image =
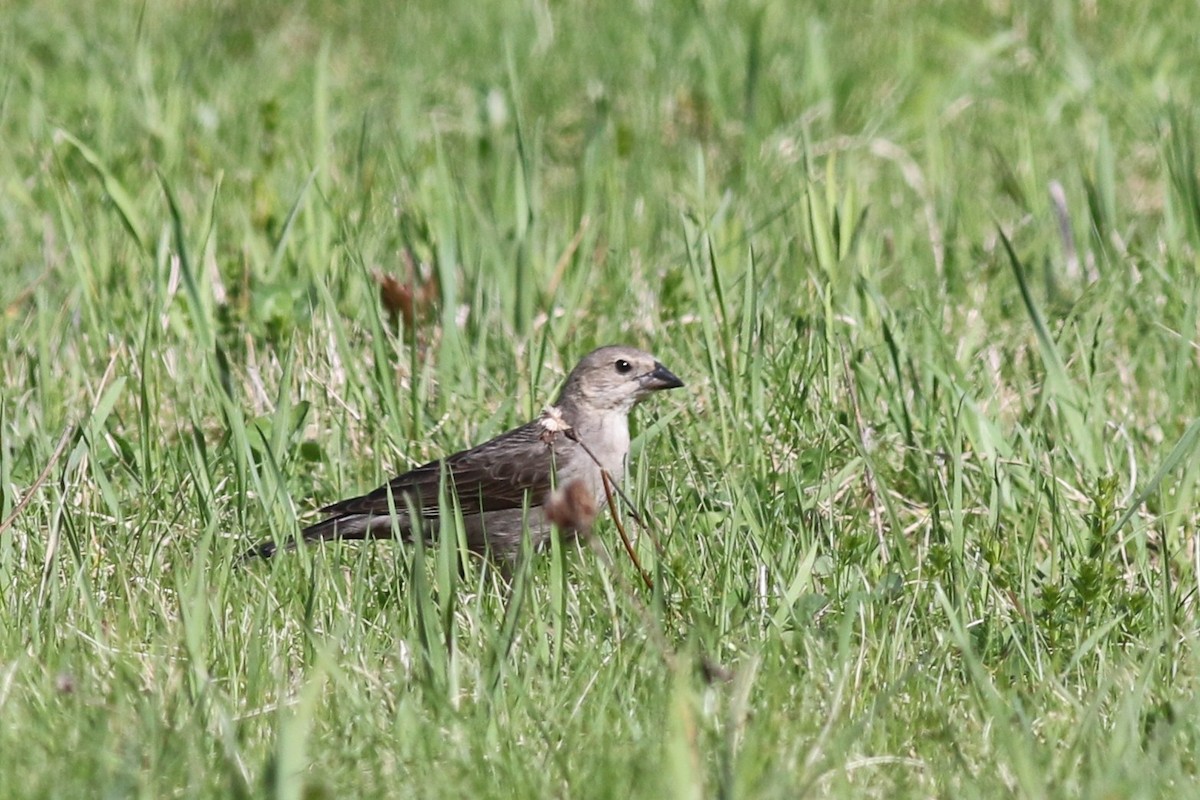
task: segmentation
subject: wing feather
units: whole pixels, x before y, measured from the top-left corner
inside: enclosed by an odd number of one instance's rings
[[[439,486],[445,469],[448,490],[456,497],[464,514],[519,508],[523,507],[527,495],[536,503],[551,489],[557,449],[561,458],[562,445],[570,443],[560,437],[545,441],[545,428],[536,420],[476,447],[423,465],[394,478],[386,484],[365,495],[340,501],[322,508],[320,512],[331,515],[350,514],[384,515],[389,513],[389,493],[396,509],[401,512],[408,504],[426,518],[437,517]]]

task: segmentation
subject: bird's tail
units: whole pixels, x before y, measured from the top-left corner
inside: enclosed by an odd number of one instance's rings
[[[289,538],[282,545],[271,539],[264,540],[246,551],[241,557],[242,561],[258,558],[270,558],[281,548],[287,550],[294,550],[300,540],[310,543],[335,540],[355,540],[388,538],[392,537],[392,526],[388,516],[361,514],[341,514],[313,524],[302,529],[298,535]]]

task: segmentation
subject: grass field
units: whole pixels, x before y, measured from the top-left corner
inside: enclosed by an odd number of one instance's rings
[[[1200,797],[1200,506],[1200,131],[1195,6],[1189,3],[995,2],[413,2],[86,2],[16,0],[0,7],[0,794],[6,797],[724,797]],[[319,505],[372,488],[397,471],[489,437],[538,413],[579,355],[610,341],[646,347],[689,384],[638,409],[628,488],[663,546],[637,539],[655,588],[642,585],[606,516],[590,546],[556,545],[503,580],[450,547],[328,545],[242,566],[236,556],[257,538],[286,536]],[[379,276],[391,276],[414,295],[398,315],[381,302]]]

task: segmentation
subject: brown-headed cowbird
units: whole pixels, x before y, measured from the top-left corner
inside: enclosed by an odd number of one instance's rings
[[[589,353],[569,374],[557,400],[536,419],[484,443],[408,471],[368,494],[336,502],[321,509],[327,518],[301,530],[298,537],[310,542],[338,539],[412,538],[416,529],[428,540],[436,536],[439,528],[439,487],[444,485],[448,503],[461,509],[468,548],[501,560],[515,557],[526,529],[535,548],[547,542],[552,522],[591,517],[606,498],[602,469],[617,483],[623,476],[630,443],[628,415],[635,405],[656,391],[683,387],[683,382],[648,353],[628,346],[606,346]],[[558,509],[553,501],[549,517],[543,506],[555,486],[569,488],[581,509]],[[245,555],[270,557],[278,549],[274,541],[265,541]]]

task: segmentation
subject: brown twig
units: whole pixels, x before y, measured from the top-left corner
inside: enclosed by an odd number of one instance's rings
[[[629,601],[643,620],[643,630],[658,647],[665,663],[671,670],[680,669],[678,656],[669,641],[661,620],[634,590],[628,579],[621,571],[617,570],[612,558],[597,537],[588,537],[587,542],[597,557],[605,566],[617,584],[626,594]],[[653,582],[638,559],[616,508],[616,497],[620,497],[626,505],[631,517],[649,535],[659,555],[665,555],[661,546],[631,500],[614,481],[595,455],[579,437],[574,429],[568,429],[563,432],[568,438],[578,444],[600,469],[607,503],[622,540],[625,550],[648,589],[653,591]],[[706,657],[703,664],[705,675],[709,677],[716,675],[723,681],[729,671]]]
[[[613,480],[612,489],[625,505],[631,518],[637,523],[650,539],[655,549],[656,555],[664,559],[667,553],[652,528],[646,523],[644,516],[626,493]],[[606,472],[598,459],[588,446],[580,439],[574,429],[570,429],[565,432],[567,437],[580,446],[584,451],[602,471]],[[614,519],[617,513],[613,511]]]
[[[39,285],[53,273],[53,268],[47,268],[40,274],[29,284],[16,295],[12,298],[5,309],[5,314],[10,315],[15,314],[17,309],[21,305],[33,295]]]
[[[621,540],[630,559],[642,578],[648,590],[653,590],[653,583],[649,575],[642,566],[622,523],[616,505],[612,489],[615,485],[606,469],[600,468],[608,506],[620,535]]]
[[[65,430],[44,468],[30,487],[24,496],[16,505],[10,514],[0,525],[0,536],[2,536],[13,523],[18,516],[31,501],[39,488],[46,482],[53,467],[61,457],[70,441],[75,430],[75,426],[68,426]]]
[[[571,241],[556,263],[552,277],[546,292],[546,297],[553,297],[571,261],[590,225],[590,216],[585,214],[580,220],[578,228]]]
[[[843,367],[846,378],[846,385],[853,412],[863,458],[865,487],[869,500],[871,517],[875,527],[883,561],[886,563],[891,560],[883,523],[883,515],[880,509],[882,502],[875,472],[871,464],[870,453],[872,448],[868,440],[867,426],[864,421],[859,400],[844,348],[841,353]]]

